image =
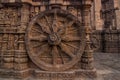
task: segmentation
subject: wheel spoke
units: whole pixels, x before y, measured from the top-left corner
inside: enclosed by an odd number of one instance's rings
[[[43,45],[43,43],[38,43],[38,44],[31,46],[34,48],[39,47]]]
[[[66,34],[66,35],[71,34],[75,34],[79,31],[75,29],[68,29],[67,33]]]
[[[42,41],[40,42],[45,41],[47,40],[47,37],[45,36],[33,36],[35,37],[30,37],[30,40],[37,41]]]
[[[57,58],[59,54],[57,47],[58,46],[53,46],[52,51],[53,60],[53,64],[55,65],[59,62],[57,62]]]
[[[66,48],[68,47],[63,43],[62,43],[58,46],[60,46],[62,51],[66,53],[66,54],[72,58],[76,57],[75,56],[69,49],[70,48]]]
[[[37,24],[40,26],[41,26],[42,31],[48,34],[52,33],[51,32],[49,28],[43,24],[38,21],[37,20]]]
[[[80,41],[80,37],[74,36],[64,36],[63,38],[62,36],[62,41],[68,41],[66,42],[72,41],[70,42],[75,41]]]
[[[66,33],[66,27],[62,27],[59,31],[58,29],[58,34],[62,34],[61,35]]]
[[[32,30],[41,34],[43,34],[43,32],[37,29],[33,28],[32,29]]]
[[[52,32],[57,32],[57,27],[58,27],[56,23],[57,23],[57,13],[55,9],[54,14],[52,25]]]
[[[76,21],[72,21],[68,23],[65,23],[63,28],[58,31],[59,34],[67,34],[67,27],[71,27],[74,23]]]
[[[60,53],[61,59],[63,64],[65,64],[64,57],[63,59],[62,50]]]
[[[46,51],[46,47],[50,46],[48,44],[44,44],[43,46],[42,44],[39,50],[37,50],[37,56],[39,56]]]
[[[50,31],[53,32],[52,26],[49,21],[47,16],[45,16],[45,18],[47,22],[47,23],[49,26]]]
[[[70,22],[65,24],[66,27],[71,27],[74,23],[76,21],[72,20],[74,21],[70,21]]]
[[[79,48],[73,45],[68,43],[63,43],[75,49],[79,49]]]

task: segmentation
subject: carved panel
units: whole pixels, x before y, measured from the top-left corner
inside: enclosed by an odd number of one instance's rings
[[[1,35],[0,42],[0,47],[1,45],[0,52],[1,52],[0,55],[1,67],[9,69],[20,69],[18,70],[23,69],[25,69],[27,65],[26,66],[27,60],[27,55],[25,49],[24,38],[24,34],[19,33],[18,35],[18,30],[19,28],[17,27],[21,26],[21,22],[20,24],[21,20],[20,21],[22,13],[21,15],[20,13],[21,9],[14,7],[5,7],[1,9],[0,10],[0,35]]]
[[[30,19],[31,19],[36,15],[39,13],[40,13],[41,7],[38,6],[34,7],[36,6],[31,6],[30,9]]]
[[[76,8],[72,6],[68,6],[68,12],[69,12],[75,16],[77,16],[77,8]]]
[[[18,9],[14,7],[6,7],[1,9],[0,10],[0,33],[16,33],[17,31],[17,26],[19,22],[19,21],[18,18],[19,20],[18,16],[19,18]]]
[[[13,62],[14,58],[13,60],[14,54],[14,34],[7,34],[10,33],[16,33],[17,31],[18,17],[19,17],[18,14],[18,9],[14,7],[3,7],[5,8],[1,8],[0,11],[0,33],[1,37],[0,42],[1,49],[0,50],[1,54],[0,52],[1,60],[1,67],[12,69],[13,67]]]
[[[17,23],[18,13],[17,15],[18,11],[17,13],[17,8],[14,7],[10,8],[12,7],[5,8],[7,7],[0,9],[0,24],[2,24],[15,25]]]

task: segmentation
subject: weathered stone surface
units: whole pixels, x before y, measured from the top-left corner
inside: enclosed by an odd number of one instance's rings
[[[1,76],[3,75],[7,77],[18,78],[25,78],[30,76],[42,78],[40,79],[47,79],[51,78],[51,79],[55,80],[59,78],[61,80],[63,79],[72,80],[76,77],[80,76],[81,75],[95,77],[96,71],[94,70],[93,61],[93,52],[91,46],[91,39],[90,35],[92,32],[90,26],[90,10],[92,2],[92,0],[81,0],[72,1],[74,0],[68,1],[60,0],[54,1],[56,0],[18,0],[10,0],[4,1],[6,0],[1,0],[0,2],[2,6],[0,8],[0,52],[1,50],[0,57],[0,70]],[[82,54],[85,53],[85,55]],[[87,39],[87,44],[86,42]],[[90,74],[92,75],[87,75]]]
[[[120,55],[120,54],[106,53],[96,53],[94,54],[95,60],[95,66],[97,70],[97,78],[92,79],[94,78],[87,78],[84,76],[78,76],[80,77],[73,80],[109,80],[111,79],[114,80],[119,80],[120,76],[120,57],[119,59]],[[27,79],[22,79],[23,80],[51,80],[49,79],[41,79],[33,77],[31,77]],[[8,80],[8,78],[0,78],[0,80]],[[9,80],[21,80],[21,79],[17,79],[9,78]],[[60,80],[62,79],[57,79]],[[42,75],[44,75],[43,73]],[[69,80],[68,78],[67,80]]]
[[[120,19],[119,17],[120,13],[119,14],[120,3],[116,0],[100,0],[96,0],[92,3],[93,0],[0,0],[0,75],[4,77],[19,78],[25,78],[30,76],[37,77],[42,79],[46,79],[50,78],[53,80],[73,80],[77,77],[84,79],[83,77],[96,77],[96,69],[94,69],[94,64],[93,51],[95,50],[101,52],[120,53],[120,27],[119,23]]]

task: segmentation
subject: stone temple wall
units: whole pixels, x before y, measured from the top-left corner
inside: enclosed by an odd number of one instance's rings
[[[105,30],[103,31],[95,31],[93,34],[98,37],[97,38],[99,41],[100,45],[97,51],[99,52],[112,53],[120,53],[120,31],[118,30],[107,30],[109,31]]]
[[[93,51],[91,50],[89,38],[90,30],[90,16],[89,14],[92,1],[93,0],[0,0],[0,77],[17,78],[25,78],[31,76],[39,77],[40,79],[49,80],[49,79],[54,80],[58,80],[58,78],[60,78],[59,80],[74,80],[75,76],[79,77],[86,76],[91,77],[96,76],[96,70],[94,69],[93,62]],[[45,40],[39,35],[43,33],[46,36],[47,33],[47,42],[51,48],[47,49],[39,46],[43,45],[42,44],[38,45],[41,41],[42,39]],[[65,35],[63,42],[66,43],[67,41],[71,43],[70,44],[66,44],[60,45],[61,42],[62,44],[61,36],[58,36],[57,31],[55,34],[54,30],[59,30],[60,34],[70,33],[67,38]],[[46,53],[42,55],[42,59],[40,55],[38,56],[36,54],[40,52],[41,53]],[[65,29],[63,25],[63,24],[68,27],[69,30]],[[39,17],[41,21],[43,25],[39,24],[39,18],[38,20]],[[50,50],[51,54],[46,55],[46,54]],[[50,22],[53,26],[48,26]],[[56,53],[60,52],[63,55],[58,54]],[[35,51],[30,54],[29,53],[31,52],[28,51]],[[53,35],[49,33],[53,31]],[[44,25],[48,23],[47,27]],[[40,27],[40,29],[38,29],[38,24]],[[28,47],[32,47],[31,49],[29,48],[28,50]],[[52,60],[51,56],[52,54],[53,58]],[[45,11],[44,14],[41,12]],[[54,25],[51,23],[52,22],[54,22]],[[83,45],[81,46],[79,48],[79,45]],[[36,47],[39,47],[39,48],[36,49]],[[67,62],[71,62],[72,63],[67,63]],[[39,16],[44,16],[44,19],[43,17]],[[30,39],[32,40],[28,40],[28,38]],[[83,39],[87,39],[87,43],[86,40]],[[30,57],[32,54],[32,58]],[[57,56],[59,55],[59,57],[55,57]],[[37,34],[37,37],[33,37],[36,36]],[[75,55],[80,54],[77,56]],[[52,28],[55,27],[55,29]],[[51,50],[52,47],[53,50]],[[45,24],[43,23],[46,22]],[[70,23],[68,24],[65,23]],[[27,42],[29,41],[30,43]],[[56,47],[57,44],[57,49]],[[81,49],[80,51],[78,50]],[[58,72],[56,71],[59,70]],[[62,70],[61,72],[59,71]]]
[[[118,0],[99,0],[99,3],[98,0],[94,0],[93,6],[92,9],[92,15],[94,12],[94,17],[91,18],[92,22],[91,20],[93,28],[94,32],[95,30],[95,33],[98,33],[95,35],[99,35],[96,37],[100,37],[98,38],[100,41],[100,47],[98,51],[102,52],[113,53],[120,53],[119,51],[120,47],[119,48],[120,38],[119,39],[120,31],[120,15],[119,17],[120,13],[120,1]]]

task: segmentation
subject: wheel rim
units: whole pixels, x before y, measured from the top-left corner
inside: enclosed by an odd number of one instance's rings
[[[85,35],[84,28],[81,26],[79,21],[75,19],[77,18],[75,17],[69,13],[63,10],[58,9],[54,9],[50,11],[46,11],[35,16],[30,23],[27,29],[26,38],[26,43],[27,51],[31,60],[40,68],[44,70],[51,71],[62,71],[68,69],[72,67],[79,61],[84,50],[85,42]]]

